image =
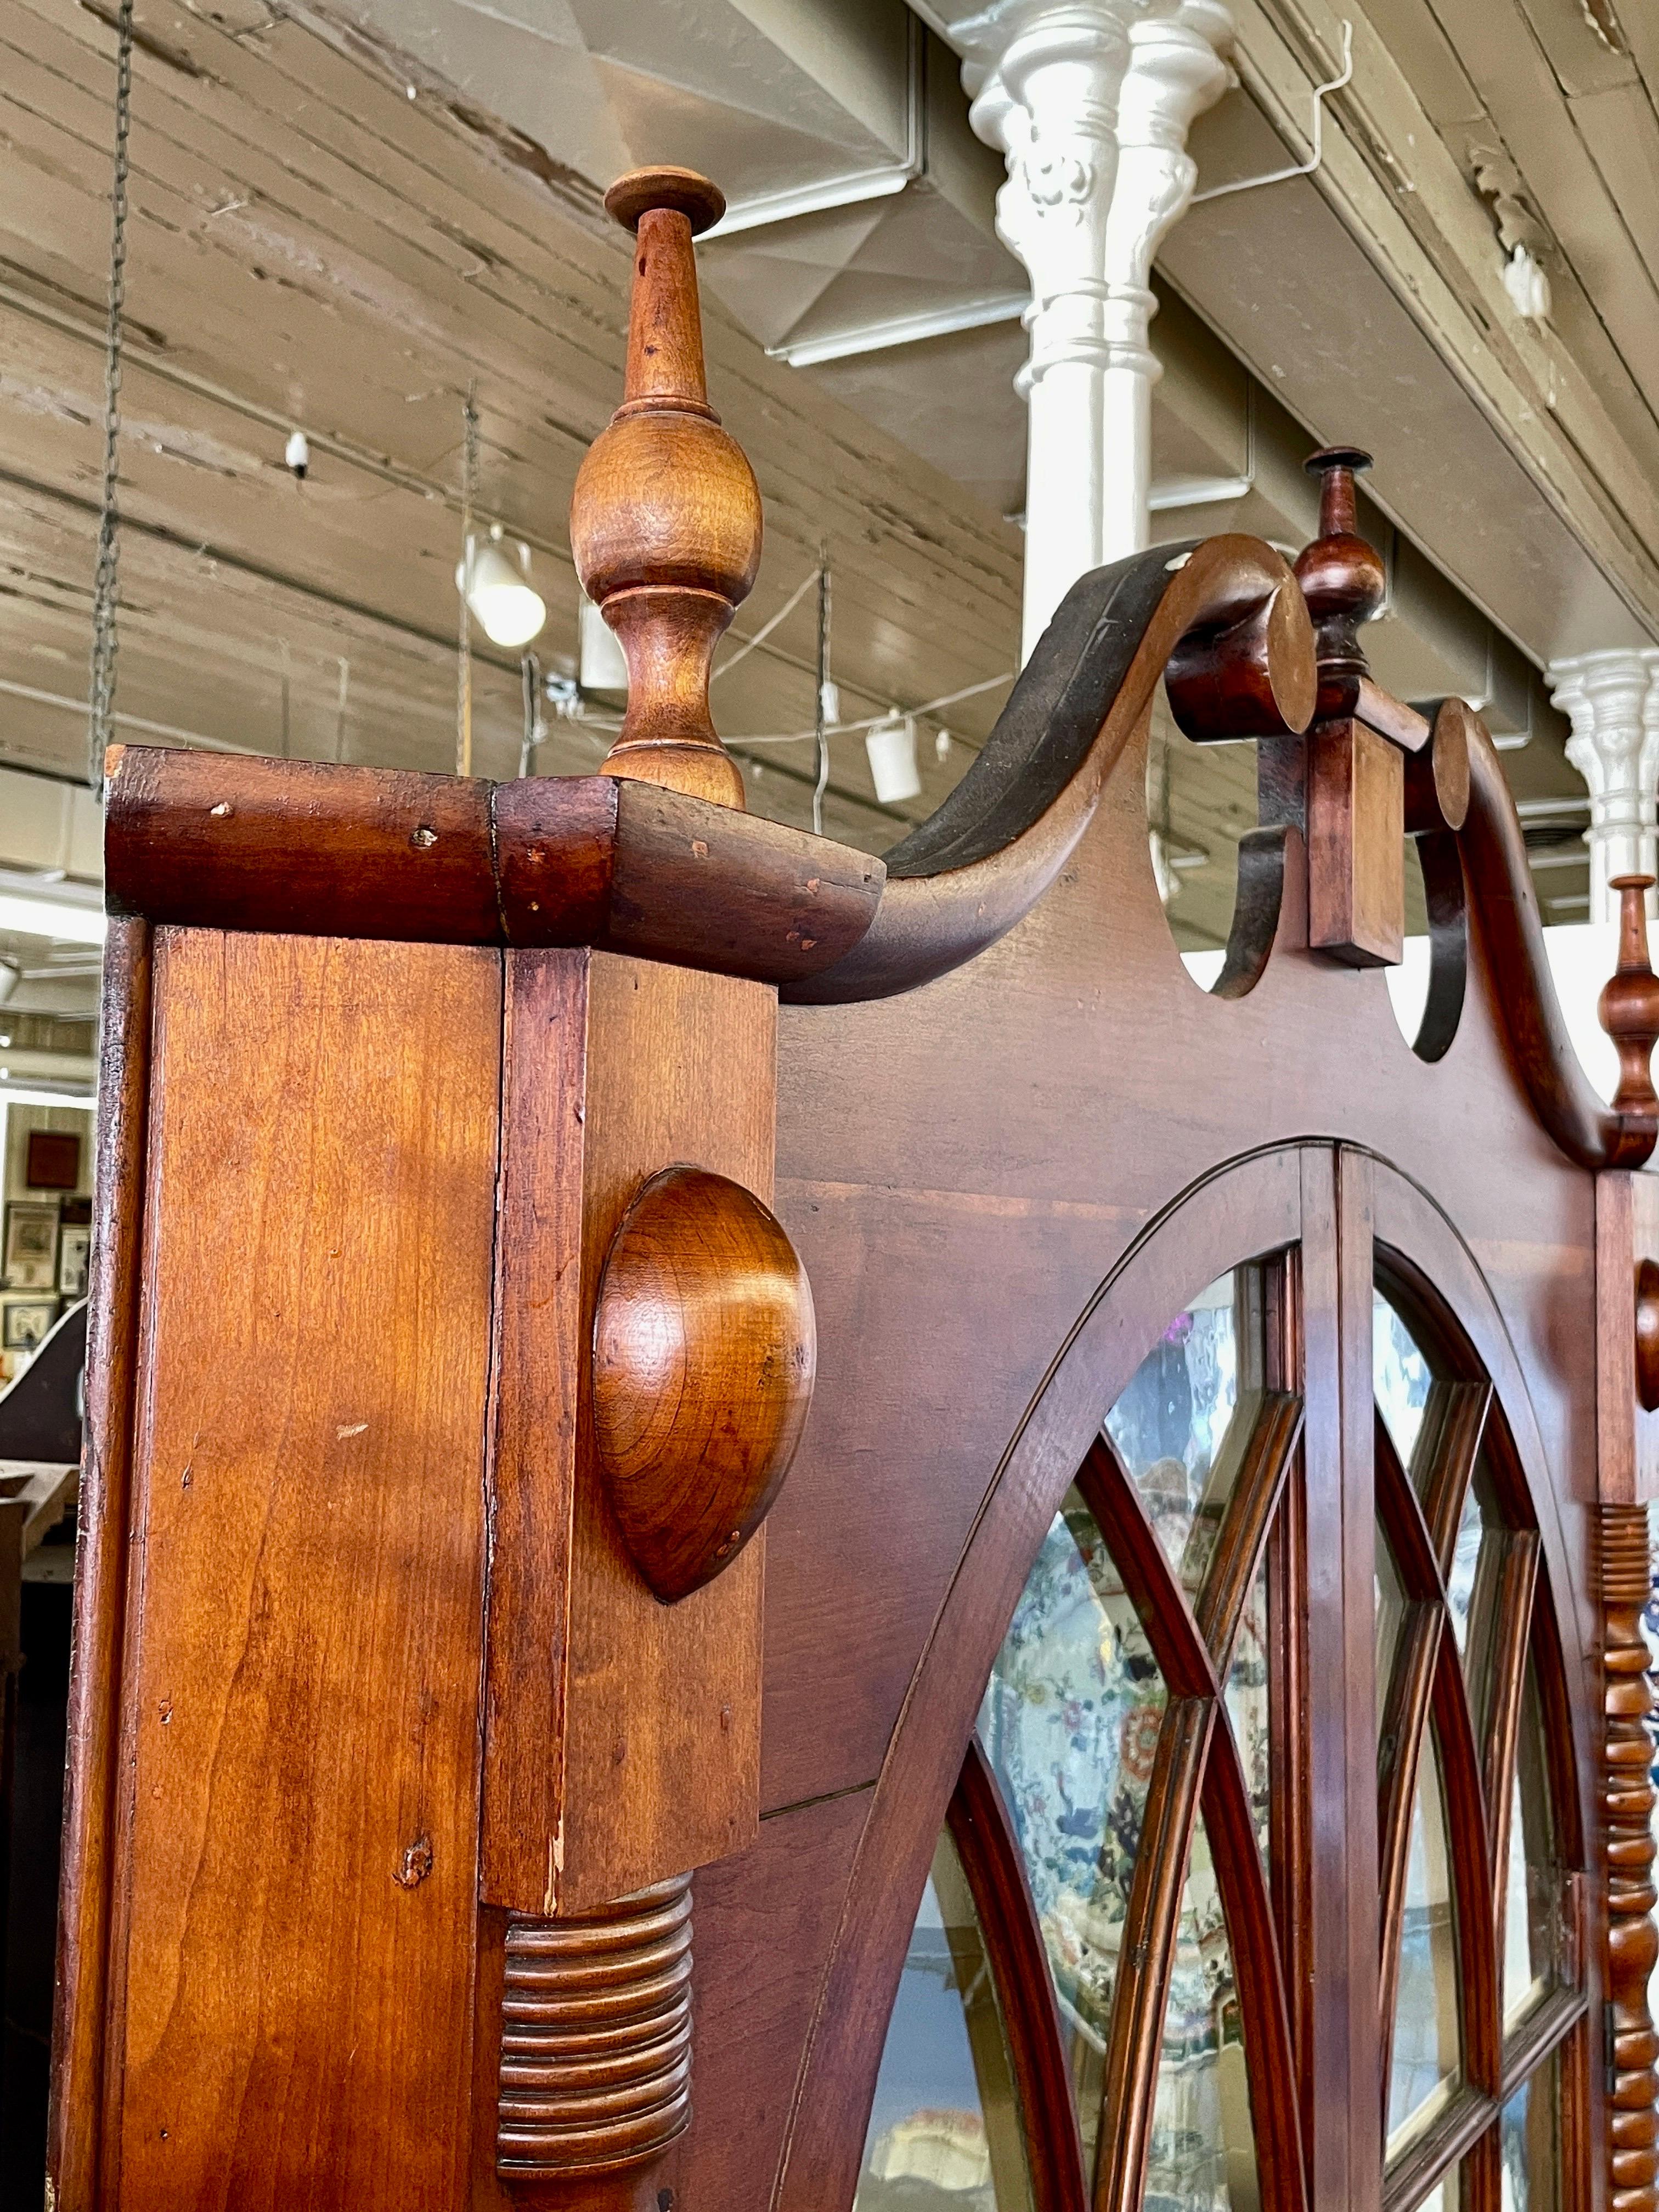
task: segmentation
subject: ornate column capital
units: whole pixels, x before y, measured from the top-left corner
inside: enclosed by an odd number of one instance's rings
[[[972,39],[963,80],[975,91],[969,118],[978,134],[1005,154],[1009,176],[998,198],[998,233],[1026,266],[1034,294],[1029,328],[1063,295],[1103,296],[1105,234],[1117,169],[1118,96],[1130,64],[1132,27],[1157,0],[1073,0],[1060,7],[1026,1],[990,12],[965,27]]]
[[[1583,778],[1590,793],[1590,920],[1601,921],[1617,919],[1618,900],[1608,886],[1620,875],[1656,872],[1656,816],[1659,810],[1659,647],[1600,650],[1552,662],[1546,673],[1555,702],[1572,724],[1566,757]]]
[[[1159,369],[1149,343],[1151,264],[1159,242],[1189,201],[1195,172],[1184,144],[1190,123],[1233,81],[1223,54],[1232,40],[1232,17],[1223,0],[996,0],[980,15],[952,27],[978,134],[1004,152],[1010,174],[998,200],[998,232],[1025,265],[1032,285],[1029,356],[1017,382],[1031,409],[1028,463],[1025,648],[1028,652],[1077,576],[1147,543],[1151,386]]]
[[[1145,16],[1131,31],[1131,60],[1119,98],[1118,168],[1107,228],[1106,273],[1110,299],[1117,308],[1113,334],[1121,354],[1153,382],[1162,371],[1148,344],[1147,330],[1156,303],[1148,284],[1157,247],[1190,202],[1197,167],[1185,149],[1191,124],[1237,82],[1224,55],[1231,48],[1234,28],[1229,9],[1218,0],[1181,0],[1171,14]]]

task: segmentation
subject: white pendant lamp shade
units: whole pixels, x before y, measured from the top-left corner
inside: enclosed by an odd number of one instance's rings
[[[625,702],[629,688],[629,676],[626,659],[619,639],[605,622],[600,607],[582,593],[579,607],[579,683],[582,693]]]
[[[467,556],[457,571],[457,586],[491,642],[509,648],[525,646],[538,635],[546,623],[546,605],[529,580],[529,548],[515,541],[504,541],[494,531],[486,541],[469,541]]]
[[[915,719],[907,715],[879,723],[869,730],[865,741],[877,799],[885,805],[919,797],[921,788],[917,760]]]

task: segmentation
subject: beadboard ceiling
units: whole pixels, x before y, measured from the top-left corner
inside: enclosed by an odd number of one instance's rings
[[[598,207],[599,171],[659,148],[676,73],[640,47],[641,9],[527,0],[483,13],[446,0],[351,0],[350,14],[264,0],[139,0],[123,434],[121,735],[440,769],[453,762],[462,398],[475,386],[482,429],[480,511],[531,544],[551,620],[538,648],[551,665],[574,655],[576,603],[565,521],[576,465],[619,394],[629,257]],[[1480,689],[1462,663],[1642,635],[1659,459],[1652,410],[1659,221],[1647,216],[1654,33],[1570,0],[1374,0],[1356,21],[1356,85],[1333,104],[1326,175],[1200,208],[1173,234],[1164,270],[1197,316],[1168,307],[1154,336],[1170,366],[1155,410],[1155,465],[1165,477],[1236,472],[1257,443],[1243,374],[1202,329],[1218,330],[1302,424],[1378,443],[1382,513],[1412,529],[1468,598],[1378,631],[1378,673],[1403,687]],[[765,349],[878,317],[914,294],[918,253],[957,295],[995,290],[1011,265],[987,232],[992,174],[965,134],[951,57],[913,35],[934,161],[901,196],[716,239],[704,251],[711,395],[755,463],[767,509],[766,556],[726,658],[785,605],[827,548],[833,572],[832,659],[848,719],[969,690],[923,728],[921,797],[879,808],[857,735],[834,741],[825,830],[876,851],[937,805],[994,720],[1018,647],[1024,410],[1010,387],[1024,335],[1009,321],[795,368]],[[80,774],[100,457],[113,41],[108,0],[0,0],[0,762]],[[1324,0],[1239,0],[1243,87],[1202,124],[1195,146],[1205,178],[1235,176],[1301,150],[1306,89],[1339,32]],[[767,743],[811,721],[816,615],[811,594],[715,686],[717,720],[743,760],[757,811],[810,820],[811,747]],[[1215,941],[1230,910],[1231,844],[1250,817],[1249,753],[1155,748],[1153,812],[1188,862],[1171,917],[1186,942]],[[884,8],[848,0],[870,68],[835,112],[791,84],[767,90],[800,130],[737,136],[761,194],[903,152],[902,115],[878,112]],[[526,11],[571,27],[570,53],[532,88],[555,123],[485,101],[474,61]],[[1259,463],[1247,500],[1160,514],[1160,537],[1239,526],[1297,540],[1310,525],[1305,488]],[[496,776],[517,771],[523,718],[517,657],[482,646],[474,675],[475,767]],[[1517,329],[1501,301],[1501,238],[1518,226],[1547,262],[1561,304],[1554,330]],[[1414,252],[1483,329],[1485,351],[1438,359],[1423,337],[1425,283]],[[1545,797],[1576,787],[1534,685],[1528,750],[1509,756],[1516,787]],[[554,725],[536,765],[561,773],[592,768],[609,738],[599,719]],[[709,0],[734,54],[767,9]],[[1421,189],[1407,191],[1387,143],[1422,129]],[[296,485],[281,459],[292,427],[311,438],[311,471]],[[1397,241],[1361,190],[1390,175]],[[1570,919],[1583,874],[1557,870],[1547,885]],[[447,46],[413,35],[448,10]]]

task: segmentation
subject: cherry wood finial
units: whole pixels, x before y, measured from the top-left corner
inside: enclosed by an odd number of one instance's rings
[[[711,722],[707,689],[713,650],[754,581],[762,544],[759,491],[746,459],[708,402],[692,237],[720,218],[725,202],[715,185],[690,170],[660,167],[631,172],[611,186],[605,203],[615,219],[637,235],[623,401],[584,459],[572,500],[571,539],[579,579],[622,642],[630,676],[624,726],[603,765],[608,774],[645,780],[740,810],[745,804],[740,771],[723,749]]]
[[[1620,937],[1616,971],[1601,993],[1598,1010],[1601,1026],[1613,1042],[1619,1055],[1621,1078],[1613,1103],[1614,1111],[1651,1121],[1659,1117],[1659,1097],[1653,1085],[1650,1065],[1653,1047],[1659,1039],[1659,978],[1656,978],[1649,956],[1644,897],[1656,879],[1644,874],[1613,878],[1611,887],[1621,895]]]
[[[1294,566],[1316,627],[1319,676],[1316,720],[1322,720],[1352,715],[1358,702],[1359,681],[1368,674],[1368,663],[1358,641],[1358,627],[1380,608],[1387,593],[1386,573],[1380,556],[1357,532],[1356,475],[1370,465],[1370,456],[1355,447],[1332,447],[1313,453],[1304,465],[1321,480],[1320,536],[1302,550]]]

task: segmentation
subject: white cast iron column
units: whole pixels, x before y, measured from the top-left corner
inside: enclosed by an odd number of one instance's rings
[[[1222,0],[1007,0],[951,31],[963,52],[975,129],[1006,154],[1010,178],[998,198],[998,231],[1026,265],[1034,294],[1025,318],[1031,349],[1018,385],[1030,406],[1023,652],[1028,654],[1071,584],[1087,569],[1144,547],[1148,537],[1152,386],[1159,370],[1148,343],[1151,266],[1158,245],[1191,198],[1195,168],[1184,147],[1189,124],[1225,89],[1231,76],[1219,52],[1231,40],[1232,21]]]
[[[1621,873],[1656,873],[1656,813],[1659,793],[1659,648],[1600,650],[1553,663],[1547,672],[1556,705],[1570,717],[1572,731],[1565,752],[1589,788],[1590,921],[1616,921],[1620,902],[1608,884]]]

